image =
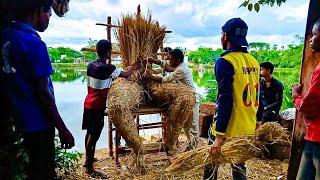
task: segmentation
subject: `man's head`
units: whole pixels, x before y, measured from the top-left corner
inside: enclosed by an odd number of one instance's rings
[[[13,0],[16,9],[15,10],[13,14],[13,19],[19,21],[27,23],[33,26],[33,28],[40,32],[44,31],[48,28],[49,22],[51,15],[51,8],[53,4],[53,0]]]
[[[163,50],[163,52],[167,53],[166,54],[165,59],[170,59],[170,54],[168,53],[172,51],[172,48],[168,47],[165,47]]]
[[[248,47],[248,43],[246,39],[248,28],[247,24],[240,18],[233,18],[229,20],[228,20],[222,28],[221,44],[224,50],[231,47],[235,48],[240,47]]]
[[[320,19],[316,21],[313,27],[312,32],[312,36],[310,40],[310,45],[313,50],[317,52],[320,52]]]
[[[184,56],[183,52],[179,49],[175,49],[169,52],[169,56],[170,54],[169,58],[171,66],[176,67],[184,61]]]
[[[261,76],[265,77],[270,75],[272,74],[274,69],[274,65],[272,63],[268,62],[264,62],[260,64],[260,72]]]
[[[100,59],[111,59],[112,44],[111,43],[109,40],[101,39],[103,40],[98,41],[97,45],[96,43],[96,47],[97,55],[98,55]]]

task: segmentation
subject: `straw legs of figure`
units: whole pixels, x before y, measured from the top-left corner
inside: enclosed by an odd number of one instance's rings
[[[198,94],[196,94],[196,101],[195,106],[193,110],[193,116],[191,126],[189,129],[189,135],[187,132],[186,134],[188,138],[189,142],[189,147],[188,145],[187,150],[195,149],[198,146],[200,138],[199,118],[200,102],[200,98]],[[186,132],[188,127],[186,125],[184,128],[184,129]],[[192,135],[191,136],[191,137],[188,136]]]
[[[246,173],[246,168],[244,163],[242,164],[235,164],[231,165],[232,171],[232,175],[234,180],[247,180]],[[217,180],[218,175],[218,171],[219,165],[217,164],[210,164],[212,165],[205,166],[204,170],[204,174],[203,179],[206,180]],[[209,135],[209,145],[213,144],[215,138]],[[211,134],[210,132],[209,134]]]
[[[320,180],[320,143],[316,142],[306,141],[305,144],[301,160],[297,177],[297,180]]]

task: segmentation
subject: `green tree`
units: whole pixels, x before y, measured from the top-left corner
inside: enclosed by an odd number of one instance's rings
[[[281,6],[282,4],[286,2],[286,0],[244,0],[244,1],[239,7],[239,8],[242,7],[247,7],[248,10],[251,11],[254,9],[257,12],[259,12],[260,8],[260,6],[269,6],[273,7],[275,5]]]

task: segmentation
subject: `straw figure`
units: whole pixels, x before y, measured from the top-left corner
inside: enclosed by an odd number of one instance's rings
[[[134,72],[128,80],[122,79],[115,82],[109,91],[108,98],[109,119],[115,126],[125,140],[132,149],[136,155],[145,154],[147,150],[141,141],[138,134],[137,125],[135,124],[133,110],[142,106],[155,107],[167,107],[168,118],[165,128],[167,132],[164,139],[167,147],[170,151],[176,152],[176,142],[180,133],[182,128],[189,128],[192,118],[192,112],[195,102],[195,96],[186,85],[175,83],[167,83],[161,84],[155,83],[147,79],[142,78],[144,73],[148,73],[151,66],[148,62],[142,60],[155,55],[164,41],[166,32],[166,27],[158,25],[160,24],[154,21],[150,13],[145,17],[141,15],[140,5],[136,14],[132,15],[124,15],[117,21],[120,28],[114,31],[116,37],[120,45],[120,51],[122,58],[122,67],[125,68],[138,61],[142,62],[142,68]],[[189,138],[190,136],[187,132]]]

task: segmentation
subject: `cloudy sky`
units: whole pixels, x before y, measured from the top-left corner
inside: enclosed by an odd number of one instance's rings
[[[111,16],[114,20],[122,14],[132,13],[136,11],[136,6],[140,3],[143,14],[150,10],[154,18],[174,32],[169,36],[165,45],[173,47],[185,47],[192,50],[196,49],[200,46],[203,46],[216,48],[220,47],[221,26],[229,19],[235,17],[240,17],[246,21],[249,27],[248,38],[248,42],[264,41],[272,44],[285,45],[294,42],[294,34],[304,35],[308,6],[308,0],[288,0],[285,4],[280,7],[262,7],[259,13],[251,12],[244,8],[238,8],[243,0],[71,0],[70,5],[70,10],[64,18],[59,18],[55,15],[52,16],[48,30],[40,35],[49,46],[55,47],[60,46],[71,47],[78,50],[86,45],[89,38],[98,40],[106,38],[106,32],[105,27],[94,25],[97,23],[106,23],[107,16]]]

